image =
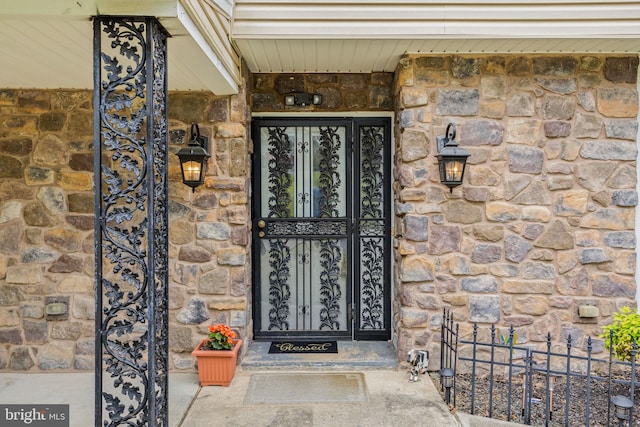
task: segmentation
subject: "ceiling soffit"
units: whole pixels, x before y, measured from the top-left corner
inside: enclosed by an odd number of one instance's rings
[[[208,90],[220,95],[237,94],[240,81],[240,60],[230,41],[229,34],[231,22],[226,7],[213,7],[219,3],[224,4],[226,0],[146,0],[133,1],[125,0],[72,0],[21,0],[20,2],[0,1],[0,55],[6,59],[0,69],[0,87],[54,89],[58,88],[77,89],[88,89],[93,87],[93,68],[92,17],[99,14],[118,16],[156,16],[171,36],[168,40],[168,85],[170,90]]]
[[[504,0],[476,1],[451,0],[438,2],[419,0],[353,0],[346,2],[335,0],[312,1],[270,0],[235,0],[232,36],[252,72],[355,72],[394,71],[399,58],[406,53],[606,53],[638,53],[640,44],[640,1],[587,0],[544,1],[522,0],[517,2]]]

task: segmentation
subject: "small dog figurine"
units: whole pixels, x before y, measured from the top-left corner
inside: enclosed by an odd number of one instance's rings
[[[429,352],[425,350],[417,350],[413,349],[409,351],[407,358],[407,362],[411,365],[409,381],[411,382],[415,382],[419,380],[419,373],[425,373],[428,367],[429,361]]]

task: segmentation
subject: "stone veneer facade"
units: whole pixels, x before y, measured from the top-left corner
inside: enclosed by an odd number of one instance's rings
[[[91,91],[0,90],[0,369],[15,371],[94,369],[94,321],[95,317],[94,272],[93,111]],[[169,156],[169,321],[169,339],[171,368],[194,369],[194,360],[189,353],[206,333],[206,327],[213,322],[227,322],[244,337],[250,336],[250,313],[249,178],[248,108],[244,91],[234,97],[216,97],[209,93],[170,92],[168,104],[170,153],[177,152],[188,139],[191,122],[198,122],[202,134],[210,137],[211,158],[205,184],[193,192],[181,182],[180,166],[175,153]],[[56,318],[45,314],[45,304],[52,298],[68,303],[68,314]]]
[[[284,112],[292,113],[307,112],[384,111],[393,111],[393,73],[363,73],[337,74],[327,73],[325,74],[256,74],[252,76],[251,111],[255,113]],[[298,92],[316,93],[323,96],[323,104],[316,106],[312,105],[301,107],[284,105],[284,95]]]
[[[585,349],[587,336],[598,337],[600,325],[609,323],[613,312],[623,305],[635,306],[636,237],[635,230],[638,91],[636,81],[638,62],[637,56],[541,55],[432,56],[413,55],[402,58],[396,72],[397,115],[395,173],[396,254],[396,319],[399,355],[414,347],[426,347],[438,353],[442,306],[450,307],[464,335],[468,336],[473,322],[479,323],[482,339],[488,339],[488,324],[495,324],[504,330],[513,324],[518,334],[518,344],[543,345],[549,332],[554,342],[564,341],[570,333],[576,350]],[[439,183],[435,143],[449,122],[457,124],[457,141],[471,153],[463,185],[451,192]],[[581,304],[597,305],[601,316],[594,320],[578,318],[577,311]],[[603,351],[603,340],[595,339],[594,352]]]
[[[571,333],[578,349],[587,335],[595,336],[619,306],[635,304],[635,208],[636,204],[637,56],[539,56],[435,56],[413,55],[402,58],[395,74],[260,74],[245,76],[251,93],[219,98],[208,93],[170,93],[168,106],[170,151],[174,153],[185,143],[191,122],[199,123],[202,134],[210,137],[212,154],[206,184],[193,192],[180,182],[180,167],[174,154],[169,163],[170,349],[171,368],[194,369],[190,352],[212,322],[227,322],[249,342],[252,336],[250,249],[250,112],[334,112],[395,110],[394,198],[395,236],[394,323],[400,361],[411,347],[424,347],[438,353],[441,307],[451,307],[465,334],[473,322],[517,327],[518,343],[542,344],[549,331],[557,342]],[[91,92],[0,89],[0,370],[19,371],[93,369],[94,338],[93,219],[93,120]],[[458,125],[457,141],[471,152],[465,183],[450,194],[438,181],[434,142],[450,121]],[[320,92],[325,98],[322,106],[284,107],[281,96],[294,91]],[[69,302],[68,315],[54,320],[45,316],[45,305],[51,297]],[[576,312],[580,304],[596,304],[601,316],[593,322],[578,318]]]

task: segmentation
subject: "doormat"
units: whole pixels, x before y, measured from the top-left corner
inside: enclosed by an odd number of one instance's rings
[[[354,403],[369,402],[364,373],[288,373],[284,374],[274,373],[252,374],[245,398],[245,404],[275,404],[298,403]]]
[[[268,354],[300,353],[317,354],[330,353],[338,353],[337,345],[337,341],[272,341]]]

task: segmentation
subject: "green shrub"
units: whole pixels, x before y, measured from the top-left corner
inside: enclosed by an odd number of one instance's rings
[[[602,328],[604,332],[599,336],[605,339],[605,345],[607,349],[613,348],[613,352],[618,359],[624,361],[630,361],[633,342],[640,344],[640,314],[628,307],[623,307],[620,311],[614,314],[614,322]],[[613,331],[613,338],[609,333]]]

